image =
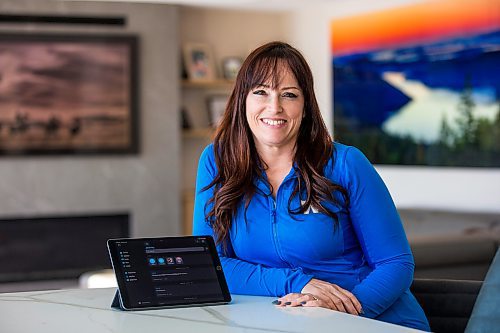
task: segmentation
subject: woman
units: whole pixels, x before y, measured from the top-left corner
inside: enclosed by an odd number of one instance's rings
[[[321,116],[314,93],[312,73],[301,53],[286,43],[272,42],[256,49],[248,56],[239,72],[223,118],[217,130],[214,141],[201,155],[198,171],[194,215],[194,235],[210,234],[215,238],[231,293],[274,296],[281,297],[274,303],[282,306],[318,306],[415,328],[430,330],[424,313],[409,290],[413,277],[414,261],[400,219],[387,189],[373,167],[360,151],[355,148],[332,142]]]

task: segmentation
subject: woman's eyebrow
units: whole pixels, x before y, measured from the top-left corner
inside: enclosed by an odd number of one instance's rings
[[[288,87],[283,87],[279,89],[282,90],[288,90],[293,89],[298,90],[300,91],[301,89],[295,86],[286,86]],[[267,84],[258,84],[252,89],[259,88],[271,88],[271,86]]]

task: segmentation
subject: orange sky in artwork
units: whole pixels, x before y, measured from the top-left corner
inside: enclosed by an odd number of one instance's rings
[[[433,0],[398,8],[338,19],[332,21],[330,30],[332,53],[336,55],[354,53],[377,49],[382,49],[443,39],[443,38],[490,31],[500,29],[500,0]]]

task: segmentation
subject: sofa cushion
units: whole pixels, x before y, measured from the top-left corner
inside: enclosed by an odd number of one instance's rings
[[[410,243],[417,268],[421,268],[437,266],[447,266],[465,264],[489,264],[494,257],[497,246],[496,240],[487,236],[481,235],[448,235],[446,236],[426,236],[414,237]]]
[[[479,281],[442,280],[436,279],[415,279],[412,284],[411,290],[422,307],[429,321],[432,332],[464,332],[482,283]]]

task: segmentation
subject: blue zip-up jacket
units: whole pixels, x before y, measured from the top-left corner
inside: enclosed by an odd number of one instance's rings
[[[352,292],[360,302],[366,317],[424,330],[430,330],[423,311],[409,290],[413,277],[414,263],[411,251],[397,211],[385,184],[365,156],[356,148],[334,143],[334,152],[324,170],[324,176],[348,190],[349,206],[338,207],[328,204],[329,209],[336,212],[339,220],[338,227],[332,218],[311,208],[304,214],[290,215],[288,209],[289,199],[298,177],[293,167],[278,189],[274,198],[266,181],[261,179],[253,180],[257,190],[249,204],[245,222],[244,201],[240,203],[237,214],[233,219],[226,251],[218,246],[220,258],[231,293],[273,296],[282,296],[292,292],[299,293],[312,278],[328,281]],[[215,178],[217,171],[212,143],[203,152],[199,162],[196,189],[193,235],[213,235],[213,231],[205,218],[211,206],[205,206],[213,193],[213,188],[201,191]],[[298,195],[292,198],[290,209],[299,208],[300,200]],[[341,196],[336,194],[341,202]]]

